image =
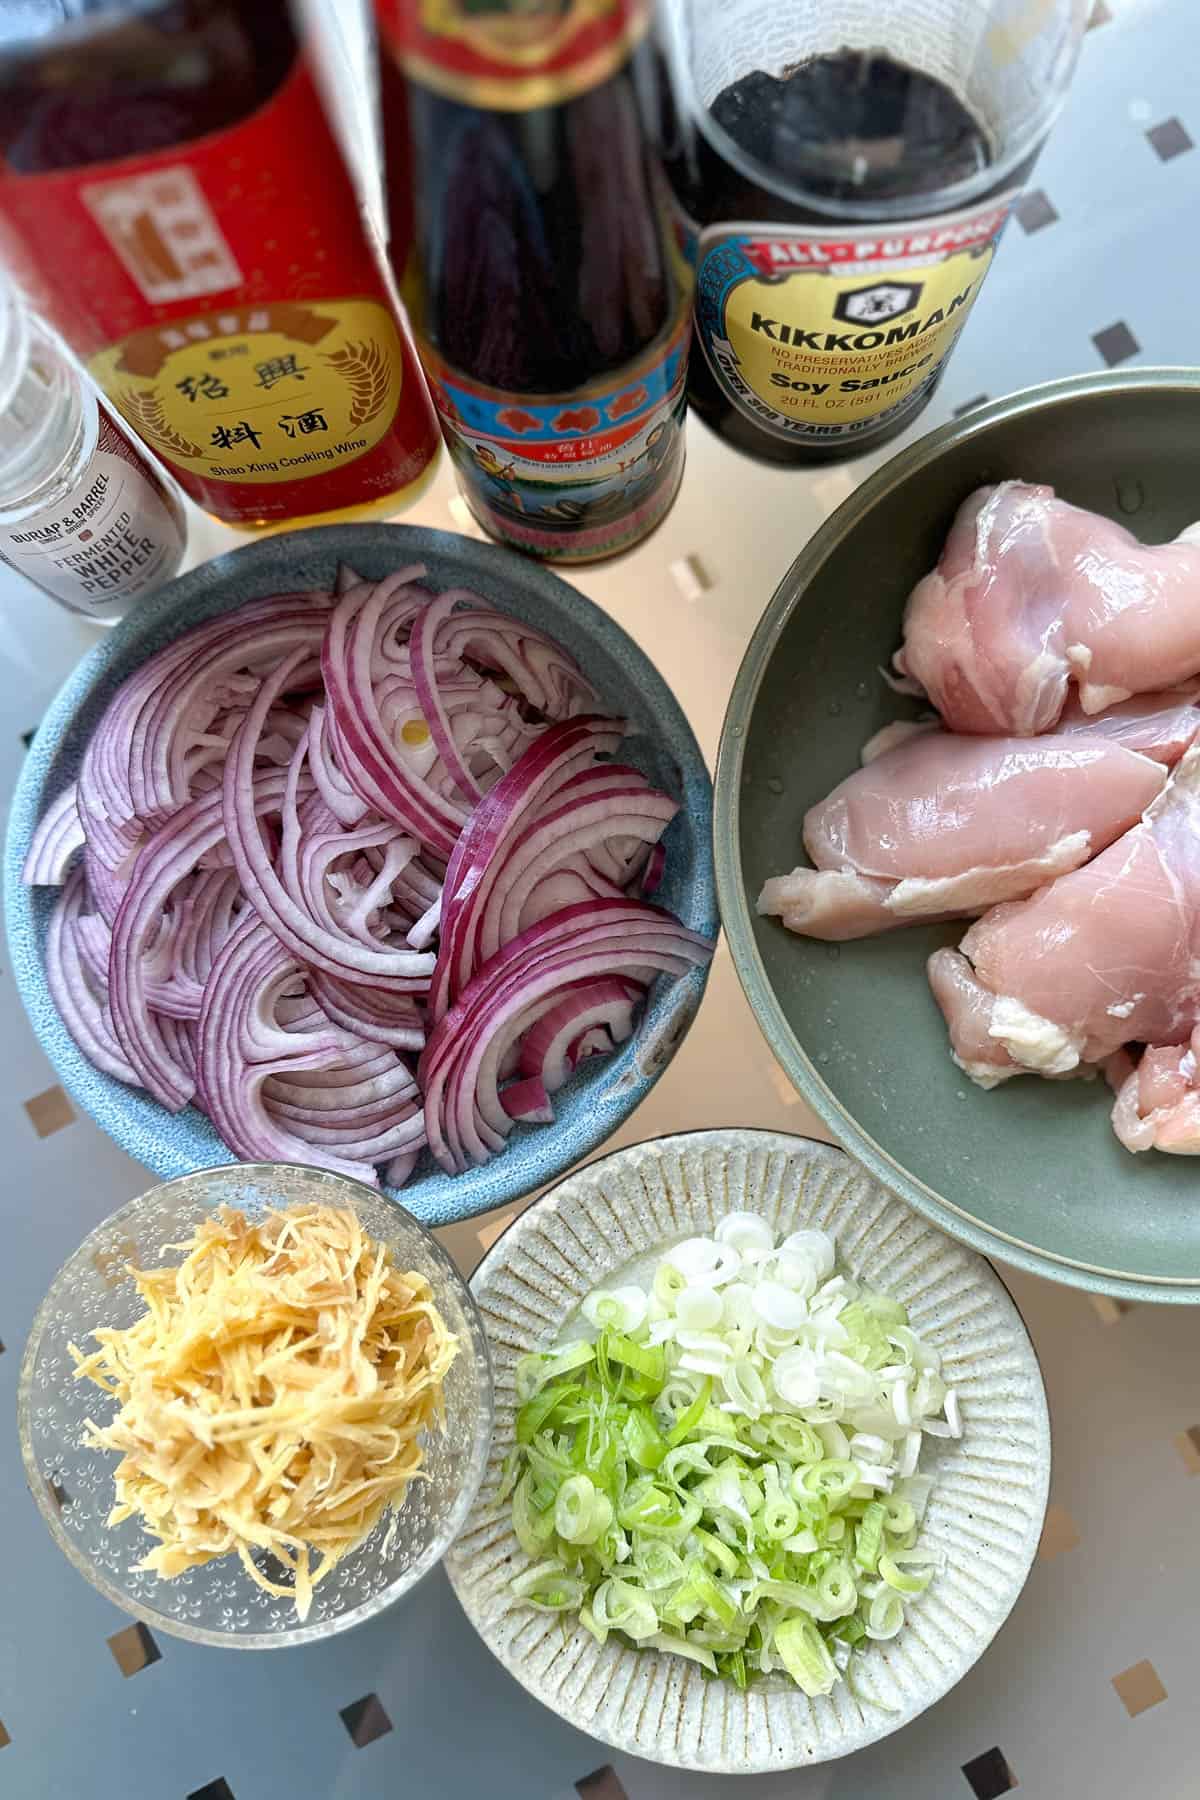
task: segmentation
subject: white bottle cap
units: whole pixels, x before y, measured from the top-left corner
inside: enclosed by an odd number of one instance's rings
[[[64,423],[72,393],[80,385],[78,376],[48,333],[31,321],[21,296],[8,278],[0,271],[0,504],[23,496],[47,478],[61,462],[68,445],[63,442]]]

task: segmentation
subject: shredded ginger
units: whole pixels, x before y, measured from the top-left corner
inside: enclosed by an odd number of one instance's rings
[[[119,1410],[106,1426],[88,1421],[87,1442],[120,1453],[110,1527],[135,1515],[159,1543],[138,1566],[167,1579],[235,1551],[259,1588],[294,1601],[300,1621],[309,1614],[314,1586],[373,1529],[387,1509],[399,1507],[423,1460],[421,1431],[434,1419],[443,1422],[442,1382],[458,1348],[435,1307],[426,1277],[393,1268],[388,1250],[365,1234],[352,1210],[297,1205],[252,1221],[224,1206],[198,1227],[179,1266],[131,1272],[149,1310],[128,1329],[100,1328],[91,1334],[100,1347],[86,1356],[71,1345],[76,1371],[115,1397]],[[279,1585],[254,1564],[253,1552],[269,1552],[292,1573],[292,1586]]]

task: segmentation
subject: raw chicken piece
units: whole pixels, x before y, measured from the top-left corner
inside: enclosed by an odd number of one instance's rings
[[[948,1023],[955,1060],[985,1087],[1016,1073],[1069,1074],[1084,1064],[1101,1063],[1130,1041],[1168,1047],[1185,1043],[1200,1020],[1200,747],[1192,747],[1142,821],[1088,865],[1064,875],[1025,901],[996,906],[968,930],[959,950],[940,950],[929,961],[929,979]]]
[[[848,777],[804,817],[804,843],[815,867],[767,880],[758,901],[759,913],[778,914],[789,929],[817,938],[845,940],[921,920],[972,915],[1001,900],[1022,898],[1057,875],[1077,867],[1133,826],[1167,779],[1161,763],[1127,748],[1115,736],[1063,733],[1038,739],[963,737],[937,730],[909,736]],[[1168,755],[1184,730],[1174,711],[1158,732],[1160,756]],[[1148,718],[1140,717],[1126,726],[1151,742],[1157,733]],[[1200,730],[1200,711],[1192,711],[1191,736]]]
[[[949,728],[960,732],[1032,735],[1049,730],[1061,716],[1073,681],[1084,713],[1096,713],[1129,696],[1160,690],[1200,672],[1200,525],[1191,526],[1169,545],[1144,547],[1123,526],[1055,498],[1052,487],[1007,482],[978,490],[960,508],[936,568],[917,585],[907,603],[903,644],[893,662],[906,685],[927,695]]]
[[[1125,1051],[1118,1052],[1106,1065],[1106,1073],[1116,1095],[1111,1117],[1114,1131],[1122,1144],[1133,1153],[1153,1148],[1173,1154],[1200,1154],[1200,1028],[1187,1044],[1147,1048],[1136,1065]]]

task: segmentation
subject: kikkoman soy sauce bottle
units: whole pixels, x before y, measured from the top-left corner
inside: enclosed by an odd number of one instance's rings
[[[169,467],[185,491],[212,514],[236,527],[273,527],[315,516],[392,512],[416,496],[437,454],[437,431],[427,391],[364,234],[358,204],[315,84],[310,52],[283,0],[50,0],[0,26],[0,251],[29,295],[82,359],[114,407]]]
[[[698,234],[694,339],[687,390],[694,409],[729,443],[768,462],[798,464],[845,458],[875,448],[910,425],[931,398],[988,270],[1005,222],[1057,114],[1075,63],[1090,0],[689,0],[668,0],[680,143],[670,165],[679,201]]]
[[[676,496],[684,461],[683,418],[692,277],[661,164],[659,69],[648,0],[376,0],[392,257],[462,491],[475,516],[491,535],[534,556],[561,562],[591,561],[627,549],[659,523]]]

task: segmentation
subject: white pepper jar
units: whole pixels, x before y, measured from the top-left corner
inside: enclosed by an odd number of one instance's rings
[[[178,568],[186,545],[185,515],[177,492],[122,432],[85,377],[11,289],[0,289],[0,557],[67,608],[105,623],[115,622],[135,603],[171,578]]]

